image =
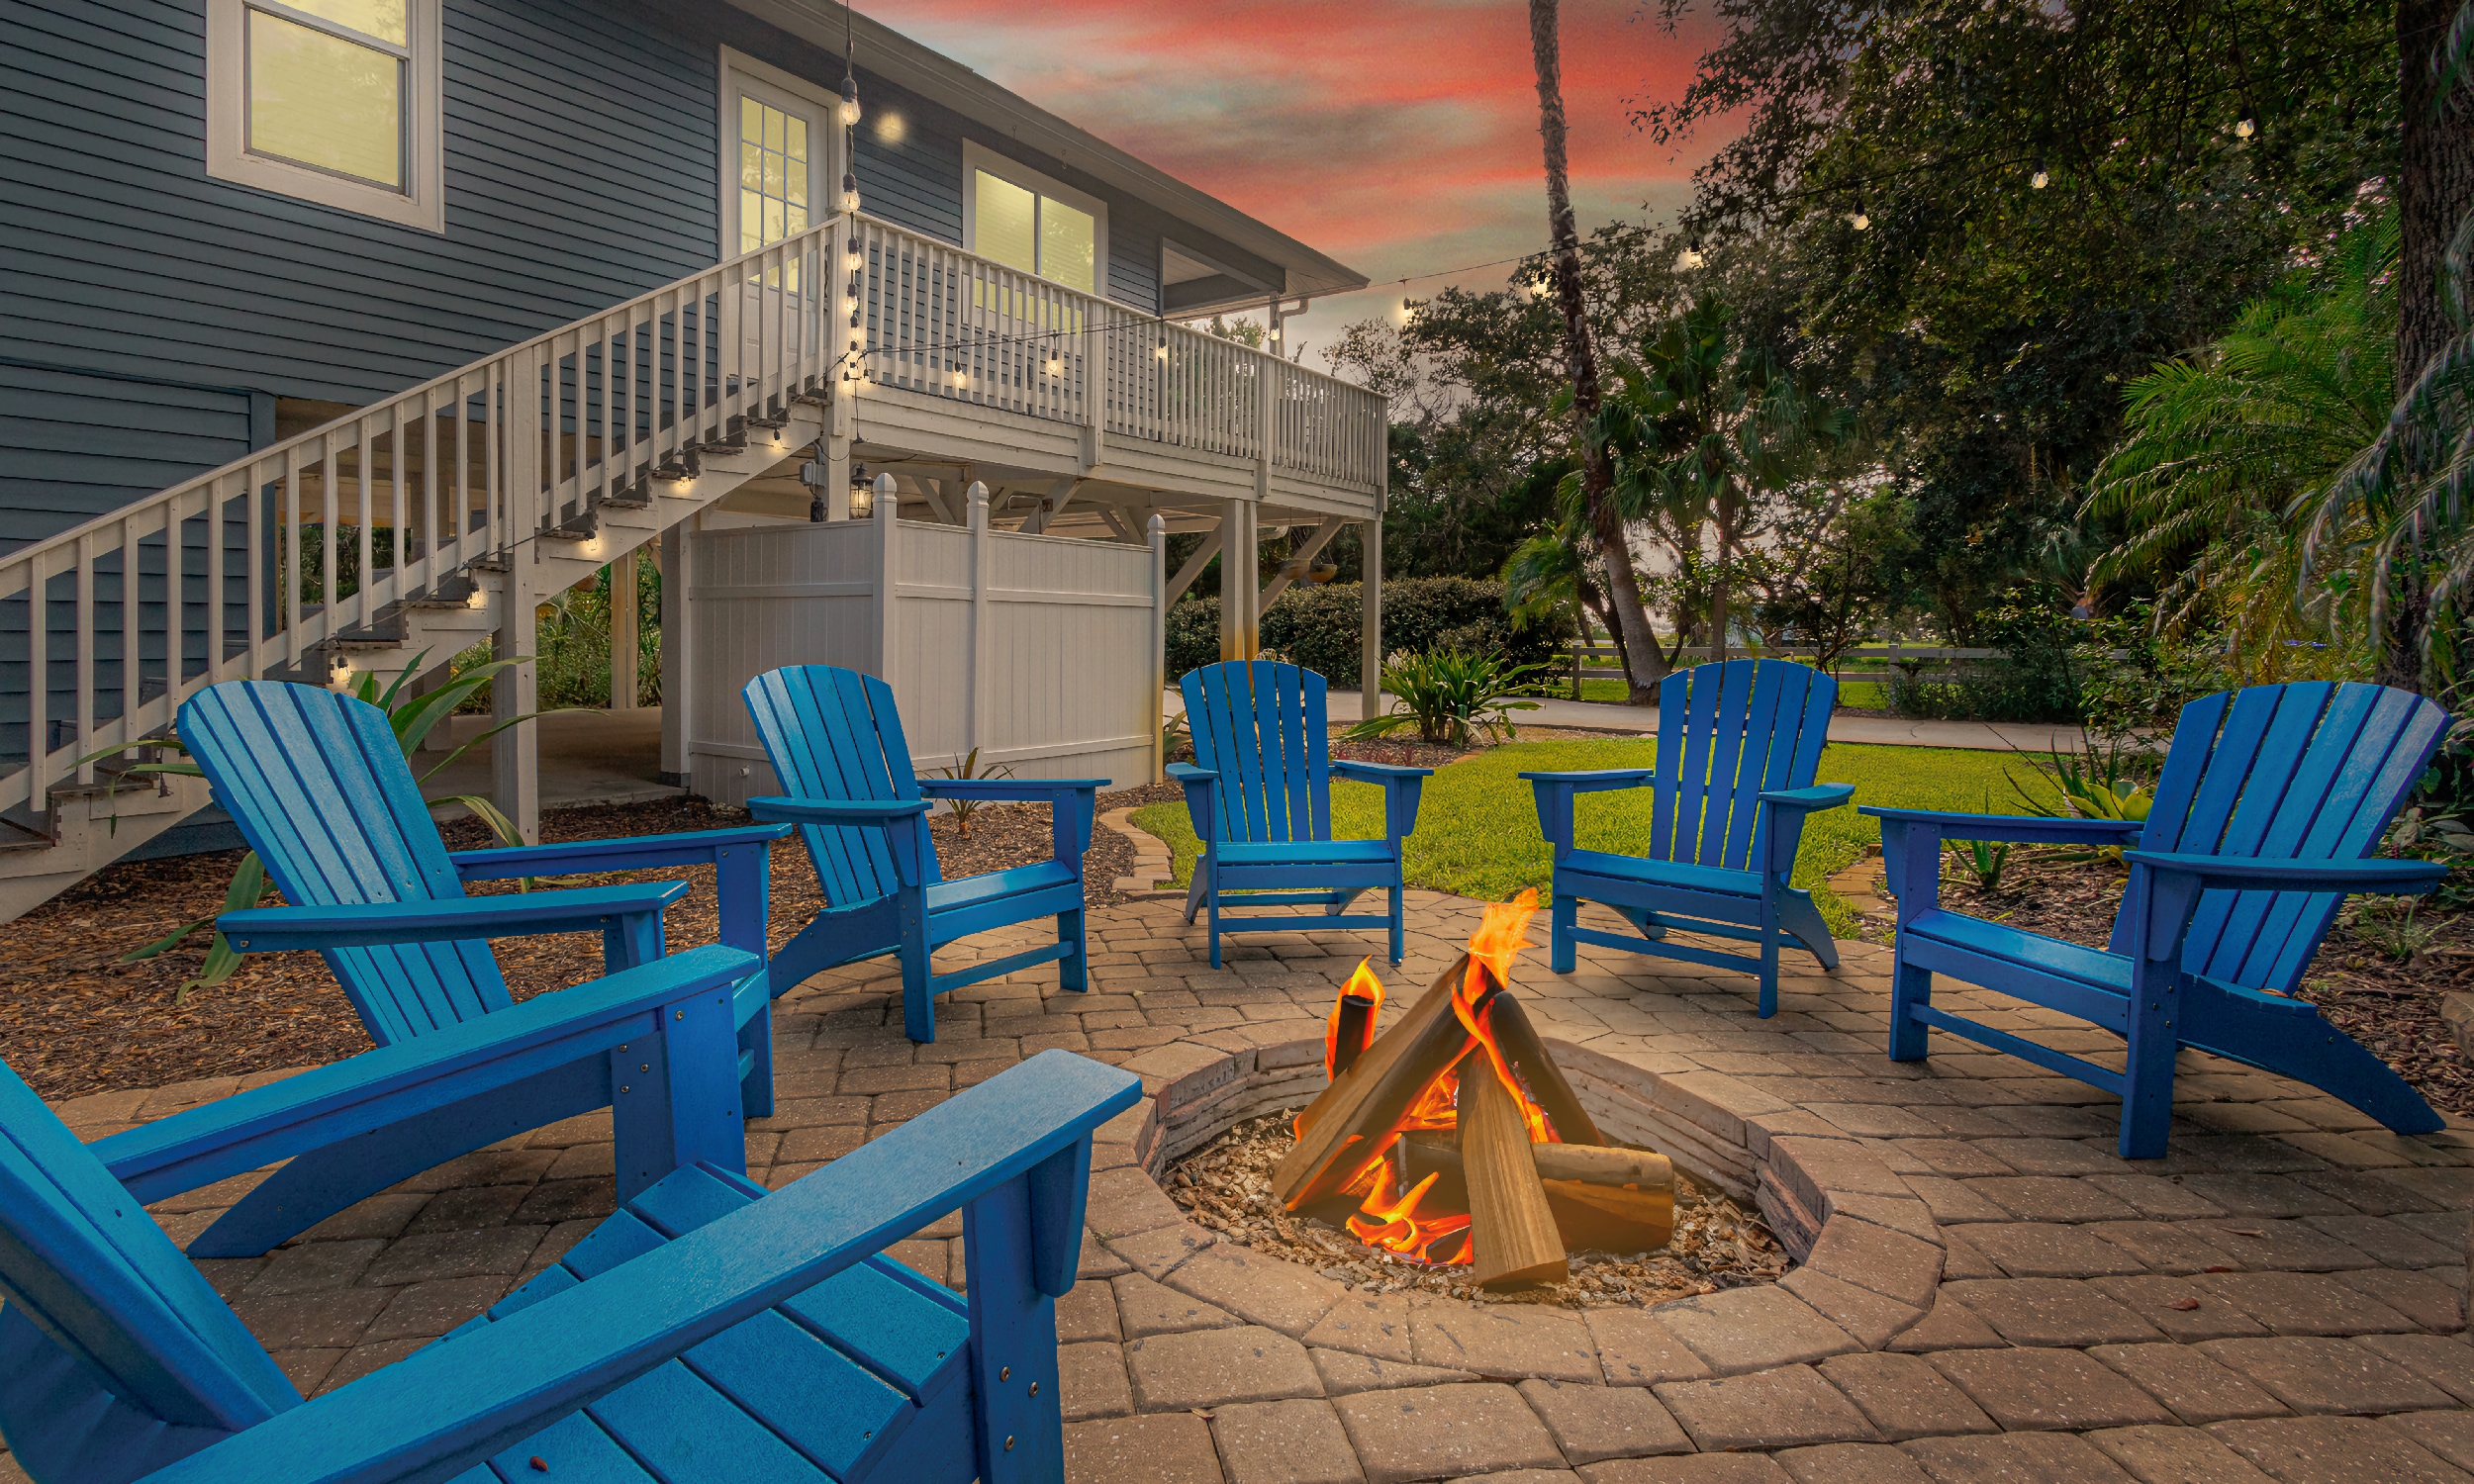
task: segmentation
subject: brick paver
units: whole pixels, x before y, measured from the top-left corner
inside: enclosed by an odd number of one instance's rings
[[[1375,940],[1313,927],[1230,942],[1217,973],[1170,900],[1093,912],[1094,993],[1060,994],[1048,967],[969,986],[939,1002],[937,1043],[907,1043],[889,965],[823,974],[776,1003],[777,1113],[748,1127],[749,1176],[778,1189],[1043,1048],[1060,1047],[1140,1071],[1153,1098],[1097,1138],[1081,1282],[1057,1305],[1069,1478],[1129,1484],[1551,1479],[1595,1484],[1916,1484],[2002,1478],[2191,1484],[2474,1478],[2474,1351],[2463,1331],[2474,1130],[2402,1138],[2310,1088],[2185,1053],[2167,1158],[2134,1164],[2113,1157],[2118,1102],[2008,1058],[1936,1036],[1932,1061],[1895,1067],[1883,1060],[1887,955],[1856,943],[1828,975],[1790,954],[1775,1018],[1759,1020],[1744,976],[1586,948],[1573,976],[1552,976],[1536,952],[1519,969],[1526,1007],[1615,1140],[1655,1147],[1760,1207],[1801,1260],[1782,1285],[1708,1293],[1648,1309],[1478,1305],[1342,1284],[1253,1252],[1187,1219],[1154,1183],[1171,1130],[1186,1148],[1228,1122],[1311,1095],[1330,995]],[[267,1256],[200,1263],[305,1393],[341,1386],[413,1351],[552,1261],[613,1208],[609,1117],[595,1113],[513,1138],[375,1196]],[[1384,975],[1397,991],[1440,974],[1477,919],[1476,903],[1412,891],[1409,962]],[[239,1090],[232,1078],[79,1098],[61,1112],[88,1139]],[[2120,1043],[2000,996],[1943,981],[1938,995],[2035,1040],[2117,1058]],[[948,1217],[895,1246],[893,1255],[957,1288],[965,1283],[960,1222]],[[157,1220],[184,1241],[251,1185],[246,1175],[158,1204]],[[952,961],[1030,946],[999,932]]]

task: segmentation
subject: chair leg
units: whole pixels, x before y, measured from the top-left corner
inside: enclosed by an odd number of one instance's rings
[[[1778,902],[1781,925],[1812,953],[1826,971],[1835,971],[1839,966],[1839,956],[1834,939],[1807,890],[1789,888]]]
[[[749,1058],[750,1066],[741,1082],[740,1090],[742,1114],[747,1119],[770,1117],[775,1112],[770,1006],[769,994],[765,1003],[752,1014],[739,1031],[739,1049]]]
[[[1392,966],[1399,966],[1404,960],[1404,888],[1396,881],[1389,889],[1389,961]]]
[[[2141,962],[2135,983],[2128,1043],[2122,1127],[2118,1150],[2123,1159],[2158,1159],[2164,1157],[2170,1120],[2178,1037],[2174,1028],[2180,1017],[2176,967]]]
[[[1196,861],[1190,881],[1184,921],[1189,927],[1194,922],[1197,912],[1204,903],[1209,887],[1208,861]]]
[[[1210,968],[1217,970],[1222,967],[1220,936],[1220,899],[1216,889],[1206,892],[1205,900],[1207,919],[1208,959]]]
[[[907,888],[901,892],[901,933],[897,952],[901,970],[905,1035],[913,1043],[930,1044],[936,1039],[933,1011],[934,997],[923,889]]]
[[[1777,985],[1781,930],[1775,895],[1764,895],[1761,912],[1758,1003],[1758,1015],[1764,1019],[1774,1017],[1777,1007]]]
[[[1558,974],[1572,974],[1576,967],[1576,943],[1571,934],[1576,925],[1577,897],[1558,890],[1553,898],[1550,958],[1551,972]]]
[[[1057,913],[1058,941],[1071,949],[1059,962],[1061,989],[1082,993],[1088,989],[1088,965],[1085,923],[1086,911],[1079,910]]]
[[[1911,1016],[1911,1008],[1931,1003],[1932,975],[1930,971],[1906,962],[1902,948],[1894,965],[1888,1058],[1895,1063],[1927,1060],[1929,1027]]]

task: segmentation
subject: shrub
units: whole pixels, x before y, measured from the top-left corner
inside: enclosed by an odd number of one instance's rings
[[[1537,708],[1538,702],[1512,698],[1532,672],[1531,667],[1506,664],[1494,654],[1448,648],[1418,654],[1389,656],[1382,669],[1381,683],[1393,697],[1391,712],[1351,727],[1351,736],[1381,736],[1412,726],[1425,743],[1466,749],[1475,746],[1480,738],[1491,741],[1517,737],[1511,711]]]
[[[2073,649],[2084,637],[2084,622],[2067,617],[2067,605],[2052,593],[2012,591],[2004,595],[2003,604],[1984,616],[1979,630],[1984,646],[2005,651],[1973,674],[1952,680],[1925,682],[1910,675],[1892,676],[1889,685],[1890,705],[1902,715],[1935,719],[2076,722],[2081,717],[2081,672]]]
[[[1509,665],[1552,664],[1574,633],[1568,619],[1559,618],[1516,629],[1506,612],[1503,584],[1459,578],[1415,578],[1383,585],[1383,647],[1385,654],[1424,653],[1452,647],[1501,656]],[[1265,648],[1322,676],[1335,690],[1357,690],[1362,680],[1361,585],[1355,583],[1288,589],[1264,612],[1261,637]],[[1219,600],[1214,597],[1191,597],[1172,606],[1167,621],[1167,667],[1171,685],[1189,671],[1219,659]]]

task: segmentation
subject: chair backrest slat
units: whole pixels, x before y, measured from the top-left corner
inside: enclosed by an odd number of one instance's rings
[[[2361,684],[2302,683],[2249,689],[2193,701],[2179,718],[2141,841],[2142,848],[2164,852],[2302,860],[2359,860],[2376,848],[2392,815],[2421,777],[2447,724],[2444,707],[2401,691]],[[2186,971],[2251,988],[2291,993],[2343,899],[2338,891],[2219,891],[2206,892],[2195,911],[2181,963]],[[2127,915],[2116,923],[2112,947],[2124,953],[2133,930]]]
[[[1650,858],[1737,870],[1754,869],[1766,853],[1771,812],[1758,803],[1761,791],[1809,787],[1816,774],[1837,691],[1834,679],[1803,666],[1779,660],[1735,660],[1673,673],[1661,683],[1657,781],[1653,799]]]
[[[815,665],[781,668],[756,677],[744,688],[743,697],[785,796],[850,801],[901,801],[922,797],[892,690],[883,680],[839,667]],[[838,909],[889,895],[900,886],[893,857],[881,828],[836,825],[803,825],[800,830],[829,902]],[[928,881],[941,881],[931,842],[924,866]]]
[[[196,1444],[247,1428],[299,1403],[300,1395],[215,1291],[145,1211],[12,1070],[0,1065],[0,1294],[8,1304],[0,1325],[25,1324],[125,1404],[171,1428],[207,1429]],[[37,1438],[59,1417],[19,1413],[39,1402],[55,1411],[65,1398],[36,1395],[31,1371],[61,1372],[22,1334],[0,1344],[14,1369],[0,1373],[0,1421],[13,1440]],[[30,1457],[38,1449],[21,1440],[18,1451]]]
[[[1220,663],[1190,671],[1180,681],[1198,766],[1219,776],[1214,788],[1214,829],[1220,839],[1254,844],[1331,839],[1326,682],[1318,674],[1287,663],[1260,661]]]
[[[344,905],[461,898],[465,893],[386,713],[357,698],[310,686],[266,682],[231,682],[210,687],[181,706],[175,729],[287,901],[302,905]],[[323,955],[376,1042],[387,1046],[476,1018],[513,1002],[487,942],[468,940],[446,944],[326,950]]]

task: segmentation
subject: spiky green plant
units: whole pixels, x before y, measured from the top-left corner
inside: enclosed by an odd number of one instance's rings
[[[1537,701],[1513,698],[1543,665],[1508,665],[1495,656],[1448,648],[1422,654],[1390,657],[1381,668],[1380,687],[1394,697],[1391,712],[1354,725],[1346,735],[1375,738],[1413,726],[1428,744],[1469,749],[1482,736],[1489,741],[1518,736],[1510,712],[1538,708]]]

